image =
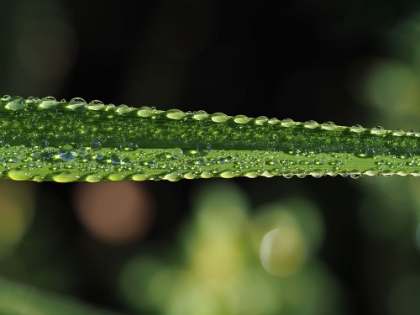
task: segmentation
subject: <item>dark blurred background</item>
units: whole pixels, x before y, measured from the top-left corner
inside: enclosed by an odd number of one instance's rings
[[[76,183],[70,184],[13,182],[5,180],[0,182],[0,274],[2,278],[33,286],[52,295],[56,293],[107,309],[134,314],[420,314],[420,230],[417,226],[420,218],[419,178],[348,178],[298,179],[270,178],[165,182]],[[87,1],[53,0],[6,0],[0,2],[0,93],[26,97],[51,95],[59,99],[75,97],[137,107],[152,106],[162,110],[176,108],[186,111],[198,110],[293,119],[297,121],[333,121],[339,125],[361,124],[367,127],[417,129],[420,122],[420,5],[415,1],[337,1],[327,0],[273,1],[169,0],[165,1],[91,0]],[[28,308],[25,314],[40,314]],[[0,298],[0,308],[8,303]]]

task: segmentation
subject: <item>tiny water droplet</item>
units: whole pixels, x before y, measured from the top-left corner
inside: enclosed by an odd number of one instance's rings
[[[117,154],[113,154],[111,157],[111,163],[115,165],[117,165],[121,164],[122,161],[121,156],[120,156]]]
[[[82,147],[77,150],[77,155],[83,158],[85,158],[88,154],[88,150],[84,147]]]
[[[77,111],[84,111],[86,108],[86,101],[82,98],[78,97],[74,97],[76,98],[71,99],[69,103],[68,108]]]
[[[178,120],[182,119],[186,115],[183,111],[176,109],[171,109],[166,112],[166,117],[170,118],[168,119]]]
[[[413,130],[409,130],[407,133],[407,136],[415,136],[416,134],[417,133]]]
[[[234,117],[234,122],[238,123],[239,124],[245,124],[249,122],[252,119],[244,115],[238,115]]]
[[[394,130],[392,134],[395,136],[402,136],[406,133],[404,131],[400,129],[395,129],[397,130]]]
[[[88,104],[86,105],[87,109],[92,110],[100,110],[104,108],[105,108],[105,106],[103,102],[99,100],[94,100],[92,101]]]
[[[120,115],[124,115],[130,112],[131,111],[130,107],[126,106],[128,105],[122,104],[117,107],[116,112],[117,113]]]
[[[295,123],[292,119],[288,118],[286,118],[281,121],[281,125],[285,127],[289,127],[295,125]]]
[[[73,151],[60,150],[58,155],[61,160],[65,162],[69,162],[73,161],[76,155],[77,154]]]
[[[310,129],[314,129],[318,127],[319,125],[316,121],[312,120],[308,120],[310,121],[306,121],[304,124],[304,127]]]
[[[12,97],[14,98],[10,98],[9,101],[5,107],[7,109],[14,111],[22,110],[26,108],[26,104],[24,99],[20,97]]]
[[[321,127],[323,128],[321,129],[328,130],[334,130],[336,126],[334,122],[328,121],[326,122],[324,122]]]
[[[220,123],[226,122],[229,118],[226,114],[219,112],[217,112],[211,115],[211,120],[215,122]]]
[[[102,146],[100,141],[96,140],[92,141],[90,144],[90,148],[91,146],[92,151],[96,151],[100,150]]]
[[[357,133],[363,132],[364,130],[364,129],[361,125],[357,124],[355,125],[354,125],[351,127],[350,128],[351,131]]]
[[[209,115],[207,114],[208,113],[202,110],[200,110],[195,112],[194,111],[193,118],[196,120],[202,120],[207,119]]]
[[[255,124],[260,125],[262,125],[268,122],[268,117],[264,116],[260,116],[255,119]]]
[[[178,159],[182,158],[184,154],[182,149],[180,148],[175,148],[171,150],[171,155],[174,159]]]
[[[134,143],[129,143],[128,149],[130,150],[128,151],[134,151],[138,149],[138,145]]]
[[[377,126],[371,129],[371,133],[377,135],[382,135],[387,132],[385,131],[387,130],[383,130],[385,129],[381,126]]]
[[[46,109],[54,108],[57,104],[57,103],[56,99],[52,96],[49,96],[42,98],[40,106],[41,108]]]
[[[3,101],[6,101],[10,100],[11,96],[9,95],[4,95],[2,98]]]
[[[210,152],[212,148],[210,143],[201,143],[197,145],[196,149],[197,153],[201,156],[205,156],[210,153]]]
[[[150,117],[153,113],[153,109],[149,107],[145,106],[144,106],[140,108],[139,109],[137,113],[138,116],[145,117]]]

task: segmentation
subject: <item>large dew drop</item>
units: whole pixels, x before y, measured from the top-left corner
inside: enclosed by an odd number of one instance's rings
[[[201,143],[197,145],[196,149],[197,153],[201,156],[205,156],[209,154],[212,148],[210,143]]]

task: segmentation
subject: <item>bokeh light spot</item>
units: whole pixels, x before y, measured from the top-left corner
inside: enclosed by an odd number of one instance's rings
[[[109,182],[95,183],[95,185],[87,183],[79,183],[76,191],[75,202],[77,214],[80,220],[87,230],[96,238],[104,242],[114,244],[121,244],[133,241],[142,237],[146,234],[149,229],[152,222],[153,210],[153,204],[150,196],[144,187],[138,183],[132,182],[125,181],[115,183]]]
[[[262,240],[260,250],[260,259],[265,269],[273,275],[282,276],[289,276],[299,271],[304,261],[305,255],[305,245],[301,233],[292,227],[283,227],[272,230],[265,235]]]

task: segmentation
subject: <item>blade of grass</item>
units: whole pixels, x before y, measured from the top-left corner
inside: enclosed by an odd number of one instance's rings
[[[242,115],[228,116],[222,113],[207,114],[203,111],[188,113],[177,110],[162,111],[147,107],[133,108],[123,105],[106,105],[99,101],[86,102],[80,98],[58,102],[52,96],[41,99],[4,96],[0,101],[0,178],[41,181],[52,180],[58,182],[84,181],[88,182],[130,180],[171,180],[218,177],[229,178],[240,176],[252,177],[265,176],[303,177],[309,175],[317,177],[342,175],[356,178],[362,175],[420,175],[420,133],[411,131],[385,130],[380,127],[366,129],[358,125],[350,127],[338,126],[330,122],[319,124],[313,121],[301,123],[288,119],[281,120],[264,117],[250,118]]]

